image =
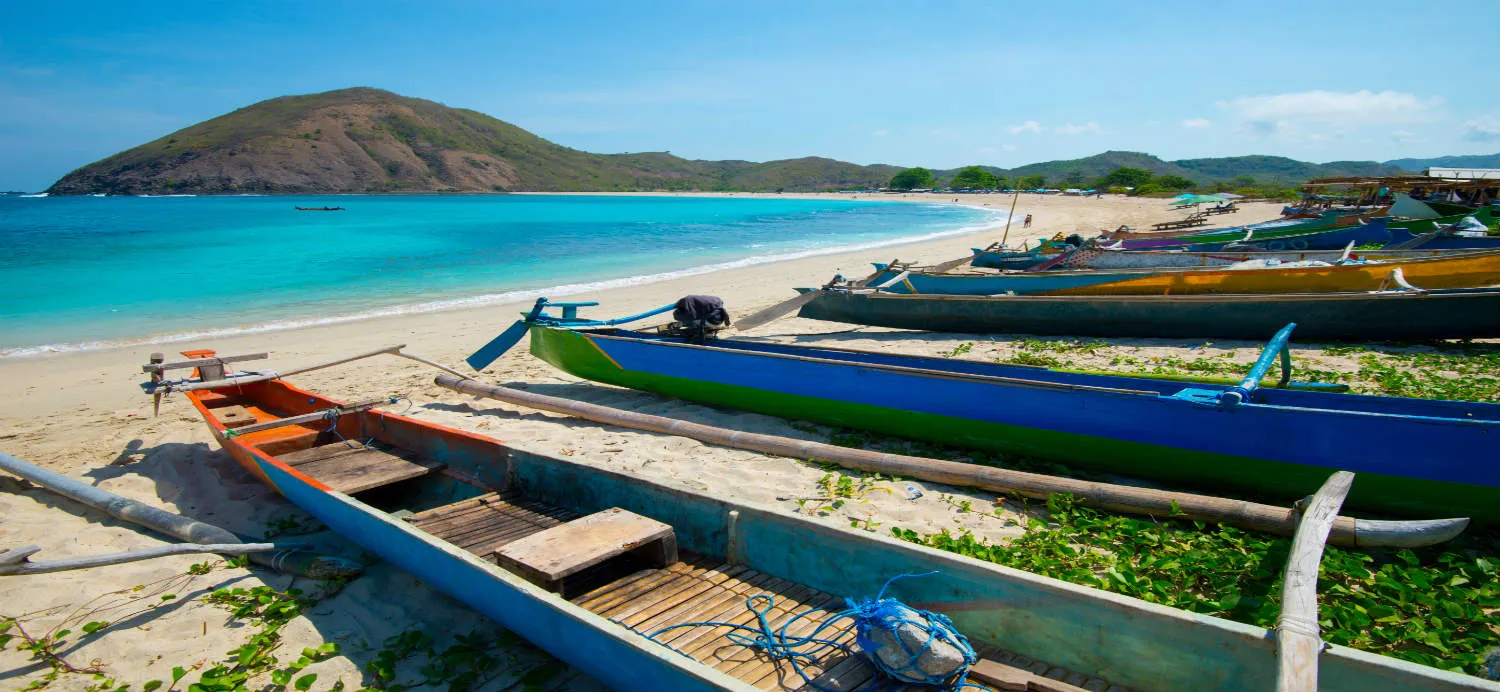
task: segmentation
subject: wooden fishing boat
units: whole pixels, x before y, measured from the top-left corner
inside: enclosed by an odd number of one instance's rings
[[[1204,240],[1226,240],[1244,235],[1247,230],[1255,230],[1270,234],[1275,233],[1291,234],[1359,225],[1366,221],[1363,216],[1339,212],[1328,212],[1309,218],[1285,218],[1241,226],[1158,230],[1137,230],[1124,227],[1106,234],[1109,240],[1163,240],[1192,237]]]
[[[886,292],[953,295],[1180,295],[1349,292],[1377,290],[1387,283],[1393,271],[1399,269],[1408,283],[1427,289],[1473,288],[1500,285],[1500,252],[1479,252],[1393,261],[1347,263],[1329,266],[1272,267],[1241,269],[1221,268],[1169,268],[1014,272],[974,272],[934,273],[877,265],[878,273],[863,285],[884,287]]]
[[[1312,261],[1333,263],[1343,259],[1371,261],[1400,261],[1452,255],[1462,251],[1435,249],[1389,250],[1384,249],[1352,251],[1346,255],[1343,250],[1293,251],[1274,252],[1256,251],[1189,252],[1177,250],[1118,250],[1095,247],[1075,248],[1032,267],[1029,271],[1043,271],[1077,269],[1183,268],[1218,267],[1243,263],[1306,262]]]
[[[1500,337],[1500,289],[1452,289],[1429,291],[1246,295],[1230,294],[1102,296],[988,296],[912,295],[822,289],[799,313],[802,317],[855,324],[947,332],[1163,338],[1220,338],[1253,339],[1291,321],[1299,324],[1299,335],[1308,339],[1417,341],[1421,340]]]
[[[532,354],[574,375],[601,382],[724,406],[954,445],[1059,459],[1102,470],[1208,488],[1234,488],[1294,497],[1335,469],[1358,471],[1363,479],[1350,505],[1398,513],[1500,519],[1500,448],[1492,444],[1500,429],[1500,404],[1415,400],[1306,391],[1254,389],[1264,371],[1235,386],[1073,373],[967,361],[730,340],[694,345],[674,336],[610,329],[586,329],[543,315],[528,320]],[[856,294],[848,298],[881,302],[930,301],[929,297]],[[845,295],[831,292],[809,305],[837,304]],[[1286,329],[1266,352],[1273,356],[1285,345]],[[973,298],[943,297],[937,300],[968,302]]]
[[[1187,251],[1208,252],[1233,248],[1247,250],[1280,251],[1297,250],[1328,250],[1342,248],[1352,241],[1356,245],[1392,243],[1393,236],[1384,217],[1357,224],[1306,229],[1275,226],[1286,222],[1275,222],[1271,225],[1222,230],[1212,234],[1192,235],[1169,238],[1150,238],[1128,239],[1096,244],[1102,247],[1125,250],[1180,249]]]
[[[997,242],[985,248],[972,248],[973,255],[968,264],[975,267],[1015,270],[1027,270],[1054,258],[1077,245],[1068,244],[1059,238],[1054,238],[1042,242],[1034,247],[1023,247],[1019,249],[1008,248]]]
[[[872,597],[895,575],[938,573],[891,583],[887,594],[915,607],[947,615],[980,656],[968,679],[1001,690],[1000,679],[1049,690],[1265,690],[1277,680],[1276,632],[1067,583],[873,534],[665,486],[396,414],[343,409],[338,402],[274,379],[188,394],[222,445],[239,463],[335,531],[487,616],[611,688],[622,690],[811,690],[789,668],[723,637],[728,627],[661,628],[704,620],[756,626],[747,598],[760,595],[775,597],[764,612],[769,627],[780,628],[797,613],[811,611],[787,631],[802,636],[843,609],[842,597]],[[1394,688],[1444,692],[1500,690],[1500,684],[1334,645],[1310,650],[1321,690],[1336,692]],[[826,689],[892,690],[857,654],[825,650],[803,665],[811,678]],[[586,562],[592,564],[553,581],[549,576]]]

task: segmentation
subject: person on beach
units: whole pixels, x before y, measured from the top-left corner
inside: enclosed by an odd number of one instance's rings
[[[1029,228],[1032,223],[1032,214],[1027,214],[1024,219],[1023,228]]]

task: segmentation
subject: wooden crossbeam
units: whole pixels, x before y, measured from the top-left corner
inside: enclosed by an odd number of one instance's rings
[[[293,425],[315,422],[331,416],[338,417],[379,405],[392,403],[392,399],[388,397],[342,405],[338,407],[249,425],[235,427],[226,432],[231,436],[239,436],[255,432]]]
[[[159,374],[170,370],[199,367],[209,365],[220,365],[230,363],[264,359],[268,358],[269,353],[260,353],[231,356],[200,358],[169,363],[151,363],[142,366],[142,372],[149,374]]]

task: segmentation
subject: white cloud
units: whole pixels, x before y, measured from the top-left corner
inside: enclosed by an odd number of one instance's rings
[[[1093,121],[1080,125],[1069,123],[1055,129],[1058,134],[1066,135],[1089,134],[1097,134],[1103,132],[1098,123]]]
[[[1242,97],[1216,104],[1239,118],[1250,132],[1258,134],[1294,133],[1309,125],[1340,128],[1371,124],[1387,124],[1421,122],[1432,119],[1442,102],[1440,97],[1421,98],[1413,94],[1393,91],[1372,92],[1368,90],[1353,92],[1313,91]]]
[[[1198,129],[1209,128],[1211,125],[1211,121],[1205,118],[1192,118],[1181,121],[1181,128]]]
[[[1008,128],[1009,132],[1013,135],[1024,133],[1040,133],[1044,130],[1037,121],[1030,120],[1018,125]]]
[[[873,132],[872,135],[878,137],[883,137],[888,135],[889,131],[886,129],[878,129]]]
[[[1489,116],[1484,118],[1470,120],[1464,124],[1465,132],[1463,136],[1466,140],[1479,142],[1500,140],[1500,116]]]

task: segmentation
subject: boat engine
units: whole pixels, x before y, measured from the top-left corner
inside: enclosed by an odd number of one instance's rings
[[[673,312],[673,321],[660,329],[661,333],[677,336],[692,344],[702,344],[708,339],[716,338],[717,332],[730,326],[731,320],[722,300],[717,296],[689,295],[676,302]]]

